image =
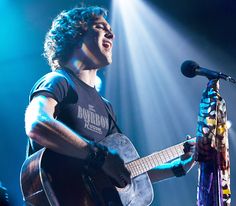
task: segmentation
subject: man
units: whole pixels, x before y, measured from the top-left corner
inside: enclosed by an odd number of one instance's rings
[[[110,26],[106,20],[106,12],[103,8],[97,7],[89,7],[85,8],[75,8],[71,10],[61,12],[54,20],[52,26],[46,36],[45,45],[45,55],[53,71],[40,79],[34,86],[30,95],[30,103],[25,114],[25,123],[26,133],[30,138],[30,147],[33,153],[43,147],[48,148],[53,151],[67,156],[83,160],[95,168],[101,168],[104,173],[111,178],[115,185],[120,187],[124,187],[131,182],[130,173],[124,165],[124,162],[116,152],[108,149],[97,142],[109,135],[120,132],[114,119],[114,115],[111,105],[99,95],[95,89],[96,74],[98,70],[112,62],[112,48],[114,36]],[[188,160],[183,166],[182,164],[159,167],[150,171],[149,174],[151,181],[157,181],[171,177],[184,175],[193,163],[192,154],[189,149],[183,157]]]

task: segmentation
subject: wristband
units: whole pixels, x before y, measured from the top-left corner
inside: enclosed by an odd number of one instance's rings
[[[172,170],[174,174],[176,177],[180,177],[186,175],[186,171],[184,169],[182,164],[180,162],[178,165],[174,165],[172,168]]]
[[[108,154],[108,149],[107,147],[100,144],[94,142],[90,142],[89,149],[90,150],[89,153],[88,157],[85,160],[86,164],[84,165],[89,169],[91,166],[94,169],[100,169],[104,163],[105,160]]]

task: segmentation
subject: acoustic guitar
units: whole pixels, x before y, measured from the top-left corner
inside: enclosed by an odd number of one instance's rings
[[[115,187],[112,181],[102,170],[94,171],[88,171],[84,166],[84,161],[56,153],[48,149],[44,148],[35,153],[25,160],[21,169],[21,173],[20,177],[22,194],[26,205],[29,206],[113,206],[123,205],[128,206],[146,206],[151,204],[153,197],[153,188],[147,172],[155,167],[167,162],[183,154],[184,142],[158,152],[153,153],[145,157],[140,158],[134,146],[126,136],[122,134],[116,133],[105,138],[99,143],[104,145],[111,149],[116,150],[124,161],[127,168],[131,173],[131,184],[123,188]]]

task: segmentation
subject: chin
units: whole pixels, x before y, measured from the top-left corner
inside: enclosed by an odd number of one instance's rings
[[[107,62],[103,62],[100,67],[104,67],[109,65],[113,62],[111,61],[105,61]]]
[[[108,53],[110,54],[106,55],[107,62],[110,64],[112,63],[112,53]]]
[[[110,52],[103,49],[103,51],[101,48],[100,53],[97,57],[98,63],[98,65],[96,66],[100,67],[104,67],[112,63],[112,54],[111,50]]]
[[[108,64],[111,64],[112,62],[112,57],[108,58]]]
[[[105,66],[106,66],[112,63],[112,56],[106,56],[108,55],[104,56],[105,57],[101,63],[103,68]]]

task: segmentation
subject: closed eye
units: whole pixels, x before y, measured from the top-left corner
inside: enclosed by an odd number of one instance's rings
[[[104,29],[105,31],[105,26],[102,24],[97,24],[96,23],[95,28],[100,29]]]

